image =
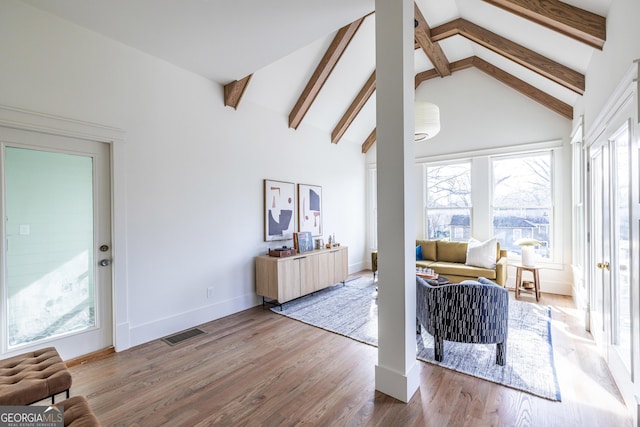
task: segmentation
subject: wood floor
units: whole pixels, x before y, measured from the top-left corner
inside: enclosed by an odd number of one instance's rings
[[[420,388],[407,405],[374,390],[374,367],[377,361],[376,348],[281,316],[259,306],[200,326],[206,333],[174,346],[159,340],[70,367],[73,378],[72,395],[84,395],[104,426],[290,426],[294,425],[331,426],[630,426],[631,422],[621,398],[591,337],[581,326],[581,319],[570,297],[543,294],[540,304],[552,306],[552,335],[556,363],[563,402],[554,402],[419,361],[421,382]],[[536,301],[532,297],[522,296],[522,300]]]

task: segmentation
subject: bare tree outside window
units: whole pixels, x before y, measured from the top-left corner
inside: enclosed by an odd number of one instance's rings
[[[467,162],[427,167],[427,188],[426,221],[427,238],[433,240],[467,241],[471,235],[471,163]]]
[[[552,152],[545,152],[516,157],[494,158],[492,162],[493,170],[493,220],[494,234],[501,244],[501,248],[505,249],[514,254],[520,254],[521,248],[513,243],[520,238],[533,238],[543,242],[541,246],[536,248],[536,254],[545,259],[551,258],[551,233],[553,220],[552,165]]]

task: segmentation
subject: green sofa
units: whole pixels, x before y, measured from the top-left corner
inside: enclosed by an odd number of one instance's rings
[[[447,277],[451,283],[458,283],[464,280],[477,280],[478,277],[484,277],[495,282],[504,287],[507,280],[507,250],[501,250],[499,242],[496,243],[496,265],[495,269],[485,268],[465,264],[468,244],[465,242],[453,242],[441,240],[416,240],[416,246],[421,245],[424,260],[416,260],[416,267],[430,268],[440,275]]]
[[[493,269],[467,265],[466,266],[467,242],[452,242],[441,240],[416,240],[416,246],[421,245],[424,260],[416,260],[416,267],[430,268],[440,275],[447,277],[451,283],[458,283],[464,280],[477,280],[478,277],[484,277],[499,284],[504,287],[507,280],[507,250],[501,250],[498,241],[496,244],[496,267]],[[377,271],[377,262],[378,254],[376,250],[371,253],[372,269],[375,278]]]

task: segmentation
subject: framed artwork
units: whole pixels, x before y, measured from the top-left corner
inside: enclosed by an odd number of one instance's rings
[[[291,183],[264,179],[264,241],[275,241],[292,239],[295,231],[295,219],[294,215],[295,205],[295,184]]]
[[[311,232],[312,236],[322,236],[322,188],[318,186],[302,184],[298,184],[298,207],[299,231],[307,231]]]

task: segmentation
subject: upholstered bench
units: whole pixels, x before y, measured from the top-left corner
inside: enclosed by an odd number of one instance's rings
[[[100,427],[100,423],[90,407],[87,400],[82,396],[74,396],[59,403],[55,406],[62,406],[64,409],[64,427]]]
[[[49,347],[0,360],[0,405],[15,406],[32,404],[46,398],[50,397],[55,404],[55,395],[64,391],[68,399],[72,381],[70,373],[54,347]]]

